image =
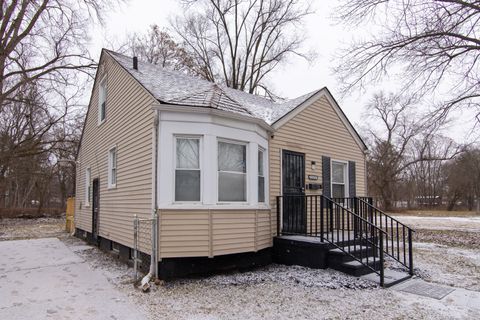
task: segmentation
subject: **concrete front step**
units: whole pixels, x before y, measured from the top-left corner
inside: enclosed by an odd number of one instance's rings
[[[412,278],[412,276],[405,272],[395,271],[396,270],[385,269],[384,274],[384,287],[386,287],[387,288],[403,282],[407,280]],[[360,277],[363,279],[369,280],[377,283],[380,284],[380,278],[378,274],[372,272],[372,273],[367,274]]]

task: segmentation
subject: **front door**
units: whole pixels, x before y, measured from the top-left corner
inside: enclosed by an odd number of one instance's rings
[[[286,150],[283,150],[282,155],[282,191],[283,199],[283,233],[305,233],[307,228],[306,221],[305,192],[305,154]]]
[[[92,235],[94,240],[97,240],[98,234],[98,227],[99,207],[99,179],[94,179],[93,182],[92,191],[93,195],[92,212]]]

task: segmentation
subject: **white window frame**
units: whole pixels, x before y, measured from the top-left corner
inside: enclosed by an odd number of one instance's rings
[[[85,206],[88,207],[90,206],[90,202],[91,186],[91,169],[90,167],[86,167],[85,176]]]
[[[117,187],[118,171],[118,150],[116,145],[108,150],[108,189],[112,189]],[[113,167],[113,159],[112,154],[114,153],[115,155],[115,167]],[[113,169],[114,171],[115,179],[115,183],[112,183],[113,173]]]
[[[106,121],[106,113],[107,103],[106,105],[107,99],[107,79],[105,75],[99,83],[98,92],[98,125],[100,125]],[[102,120],[102,103],[105,102],[105,108],[104,117]],[[103,102],[102,100],[103,97]]]
[[[333,198],[333,184],[340,185],[343,183],[334,183],[333,180],[333,163],[339,163],[343,165],[344,165],[344,187],[345,193],[344,197],[347,198],[349,197],[349,188],[348,169],[349,171],[348,165],[349,167],[348,161],[343,160],[331,159],[330,164],[330,183],[331,197]]]
[[[246,176],[245,185],[245,201],[219,201],[219,164],[217,160],[216,177],[216,194],[217,204],[223,204],[221,205],[230,204],[239,204],[241,205],[249,203],[249,181],[250,181],[248,168],[249,164],[249,142],[235,140],[219,137],[217,137],[216,148],[217,152],[216,155],[216,159],[218,159],[219,150],[218,146],[220,142],[241,145],[245,146],[246,158],[245,173],[234,172],[230,171],[221,171],[224,172],[238,174],[243,174]]]
[[[200,135],[188,135],[174,134],[173,151],[173,167],[174,171],[173,178],[173,187],[172,198],[173,196],[172,202],[175,204],[201,204],[203,197],[203,172],[204,172],[202,167],[203,163],[203,137]],[[199,201],[176,201],[175,197],[176,183],[176,169],[183,170],[200,170],[200,192]],[[177,139],[194,139],[199,140],[199,169],[193,169],[177,168],[176,158],[177,154],[176,153]]]
[[[257,202],[261,204],[265,204],[267,201],[267,189],[266,191],[267,184],[266,173],[265,175],[266,168],[265,163],[266,165],[266,161],[265,157],[266,151],[264,148],[260,147],[258,149],[258,153],[262,152],[262,174],[261,176],[259,171],[257,174]],[[260,190],[258,189],[259,185],[258,180],[262,176],[264,180],[264,200],[260,201],[259,197]],[[257,162],[257,167],[258,169],[259,165]]]

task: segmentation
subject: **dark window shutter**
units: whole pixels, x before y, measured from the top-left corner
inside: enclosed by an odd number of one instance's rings
[[[322,156],[322,177],[323,191],[323,195],[327,197],[331,197],[331,177],[330,179],[331,174],[330,161],[330,157]]]
[[[349,161],[348,164],[348,168],[349,192],[349,197],[356,197],[356,165],[354,161]]]

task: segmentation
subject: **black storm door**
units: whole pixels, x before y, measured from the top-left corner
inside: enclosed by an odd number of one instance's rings
[[[283,150],[282,155],[282,188],[283,194],[283,224],[282,233],[305,233],[307,228],[306,224],[305,189],[305,154],[286,150]]]
[[[99,179],[94,179],[93,181],[93,185],[92,187],[93,191],[92,216],[92,233],[93,239],[97,240],[98,234],[98,227],[99,207]]]

